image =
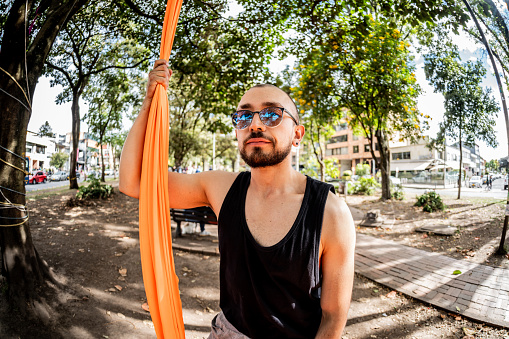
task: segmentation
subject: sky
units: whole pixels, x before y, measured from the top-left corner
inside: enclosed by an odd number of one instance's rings
[[[71,131],[71,102],[59,105],[55,104],[55,98],[62,90],[61,86],[50,87],[49,79],[41,77],[34,93],[33,111],[27,130],[36,132],[44,122],[48,121],[54,132],[63,134]],[[423,113],[431,116],[430,129],[424,134],[435,137],[438,130],[438,124],[442,119],[444,111],[442,94],[433,93],[433,88],[429,85],[424,76],[423,61],[422,57],[416,55],[416,78],[424,93],[418,98],[418,109]],[[484,81],[483,86],[492,88],[492,92],[498,103],[502,107],[496,80],[493,74],[493,70],[482,50],[481,46],[475,43],[464,33],[453,37],[454,41],[460,49],[463,61],[476,58],[484,58],[485,66],[488,70],[488,75]],[[482,142],[478,143],[481,155],[485,160],[498,159],[507,156],[508,150],[504,114],[500,108],[495,128],[499,146],[494,149],[489,147]],[[272,72],[278,72],[284,69],[288,63],[293,65],[295,57],[283,60],[273,60],[269,67]],[[87,110],[85,103],[81,100],[80,107],[82,117],[86,114]],[[86,123],[81,122],[81,131],[87,131]],[[125,119],[124,128],[126,129],[130,127]],[[509,100],[509,92],[505,91],[506,96]]]

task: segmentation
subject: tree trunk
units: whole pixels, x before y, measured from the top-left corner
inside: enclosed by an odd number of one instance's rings
[[[79,96],[76,92],[73,96],[73,101],[71,109],[72,111],[72,147],[70,163],[70,172],[69,176],[70,184],[69,189],[78,189],[79,187],[76,176],[76,172],[77,162],[79,152],[78,148],[79,144],[80,128],[80,123],[79,100]]]
[[[33,243],[30,230],[30,220],[26,219],[27,214],[21,211],[14,207],[0,209],[0,234],[1,274],[6,278],[7,296],[12,305],[24,313],[30,308],[32,300],[37,299],[36,287],[41,286],[46,278],[55,281],[47,265],[40,257]],[[0,148],[0,159],[21,169],[25,169],[24,157],[28,122],[30,117],[30,112],[22,105],[29,105],[21,89],[3,72],[0,76],[0,88],[19,99],[22,103],[1,92],[0,97],[0,145],[21,157],[19,157]],[[0,199],[3,203],[7,203],[7,198],[12,204],[26,205],[24,181],[25,173],[13,167],[2,164],[0,168],[0,186],[5,187],[0,189],[3,195]],[[17,57],[15,53],[3,53],[0,58],[0,66],[16,78],[18,83],[21,84],[30,101],[33,97],[27,93],[33,93],[35,86],[27,88],[23,70],[22,58]],[[6,226],[22,223],[18,226]],[[30,83],[37,83],[30,79]]]
[[[103,138],[101,135],[100,139],[100,143],[101,165],[101,181],[104,182],[105,182],[105,166],[104,162],[103,147]]]
[[[460,157],[459,173],[458,180],[458,195],[457,199],[460,199],[461,195],[461,191],[462,175],[462,139],[461,141],[462,135],[461,131],[462,125],[460,121],[459,137],[459,141]]]
[[[30,107],[37,82],[42,73],[45,60],[59,31],[78,9],[84,5],[88,0],[49,2],[45,12],[45,19],[29,46],[25,46],[26,19],[25,14],[33,12],[34,1],[17,0],[12,2],[7,18],[3,24],[3,35],[1,39],[0,65],[9,75],[0,71],[0,110],[0,145],[14,153],[23,156],[25,151],[27,127],[31,114]],[[33,243],[28,219],[20,219],[26,214],[15,208],[1,208],[0,213],[0,225],[16,224],[26,220],[21,226],[0,227],[1,274],[6,278],[7,294],[10,304],[23,313],[30,312],[39,317],[45,311],[39,307],[32,307],[36,300],[41,305],[36,287],[43,285],[47,278],[58,285],[47,265],[40,257]],[[24,181],[24,173],[10,166],[0,166],[0,184],[3,195],[13,203],[22,205],[26,204]],[[24,167],[24,162],[18,157],[0,148],[0,158],[20,168]],[[0,201],[7,202],[2,195]]]
[[[379,147],[380,160],[377,164],[381,174],[381,179],[382,193],[381,200],[391,200],[392,196],[390,188],[390,151],[384,136],[380,130],[377,135],[377,143]],[[375,158],[375,149],[372,149],[372,154],[374,160]]]

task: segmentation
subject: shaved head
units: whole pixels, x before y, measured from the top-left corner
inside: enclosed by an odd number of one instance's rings
[[[291,103],[291,107],[284,107],[286,108],[291,112],[295,114],[297,121],[300,121],[300,118],[298,110],[296,105],[294,101],[289,94],[278,87],[272,84],[264,83],[266,84],[258,84],[253,86],[252,89],[255,88],[272,88],[282,93],[284,93]]]

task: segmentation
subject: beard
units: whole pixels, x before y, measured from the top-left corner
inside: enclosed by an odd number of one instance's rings
[[[241,158],[252,168],[259,168],[273,166],[280,164],[284,160],[285,160],[291,151],[291,143],[281,149],[277,149],[275,141],[272,137],[263,135],[263,132],[254,132],[243,142],[243,147],[239,150]],[[264,138],[268,140],[272,143],[272,151],[266,152],[260,147],[255,147],[249,155],[246,151],[246,142],[253,138]]]

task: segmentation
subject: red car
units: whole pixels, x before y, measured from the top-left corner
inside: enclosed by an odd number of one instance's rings
[[[28,180],[29,184],[45,183],[47,182],[47,176],[44,172],[40,171],[37,171],[30,175],[29,176]]]

